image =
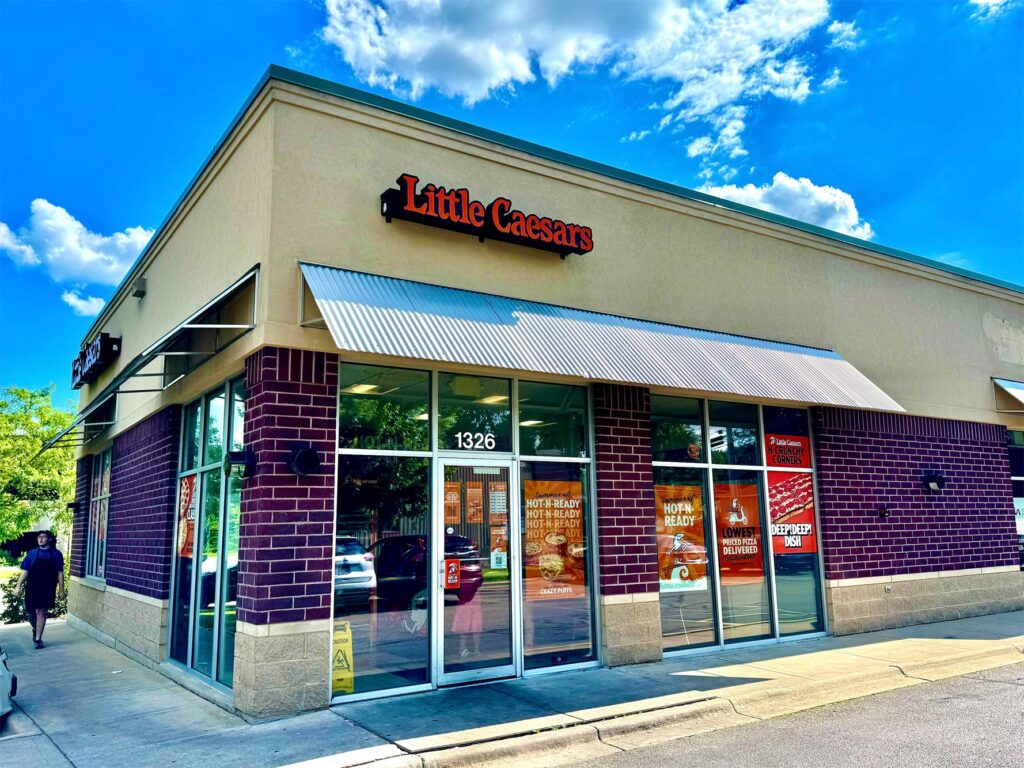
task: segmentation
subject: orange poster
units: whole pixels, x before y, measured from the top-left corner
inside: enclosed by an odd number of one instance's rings
[[[483,511],[483,486],[482,482],[476,481],[465,482],[466,494],[466,523],[470,524],[479,523],[483,523],[484,518]]]
[[[723,578],[752,577],[763,578],[764,570],[759,489],[757,483],[746,482],[742,483],[716,483],[714,487],[720,568]]]
[[[193,545],[194,529],[197,507],[197,500],[195,492],[197,475],[190,475],[182,478],[181,477],[179,490],[178,531],[178,556],[184,558],[191,558],[193,554]]]
[[[444,486],[444,507],[445,521],[446,525],[457,525],[461,523],[461,507],[460,482],[445,481]]]
[[[508,553],[507,529],[507,525],[492,525],[490,528],[490,568],[494,570],[507,570],[508,566],[507,551]]]
[[[807,473],[768,472],[768,491],[773,553],[777,555],[815,553],[817,549],[814,525],[815,520],[812,476]]]
[[[660,591],[665,592],[706,590],[708,586],[707,577],[707,552],[705,544],[703,498],[702,487],[698,485],[655,485],[654,491],[659,562]]]
[[[577,481],[546,481],[526,480],[523,485],[524,531],[524,591],[527,600],[538,600],[586,597],[586,552],[583,513],[583,485]]]

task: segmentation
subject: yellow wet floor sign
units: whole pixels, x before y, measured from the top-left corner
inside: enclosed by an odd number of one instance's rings
[[[354,693],[354,673],[352,651],[351,625],[349,621],[335,621],[334,626],[332,664],[332,688],[334,693]]]

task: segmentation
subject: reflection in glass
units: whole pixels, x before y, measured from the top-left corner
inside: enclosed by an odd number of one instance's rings
[[[429,404],[430,400],[430,376],[428,372],[345,363],[340,367],[338,432],[339,447],[375,450],[430,450]]]
[[[512,664],[511,595],[508,537],[509,470],[505,467],[479,467],[446,465],[444,469],[445,571],[443,622],[444,630],[444,673],[449,674]]]
[[[652,455],[654,461],[689,462],[704,462],[702,401],[698,399],[651,395],[651,433]]]
[[[1010,462],[1010,477],[1024,477],[1024,431],[1009,430],[1007,433],[1007,439]]]
[[[757,406],[749,404],[709,401],[710,442],[712,461],[717,464],[760,465],[760,456],[758,434],[758,419]]]
[[[824,630],[821,614],[821,596],[817,552],[817,525],[814,506],[813,479],[811,473],[767,472],[767,480],[777,609],[781,635],[785,635]]]
[[[233,681],[234,654],[236,627],[236,610],[241,500],[242,479],[235,474],[228,479],[228,487],[221,583],[221,607],[218,649],[218,681],[230,687]]]
[[[204,450],[203,465],[222,462],[224,446],[225,393],[221,392],[207,399],[206,427],[204,437]]]
[[[189,623],[191,612],[191,588],[193,565],[194,537],[197,505],[198,475],[193,474],[179,479],[178,506],[175,553],[177,559],[176,565],[171,616],[172,627],[169,656],[183,664],[188,664],[188,643]]]
[[[588,541],[587,466],[583,464],[523,462],[521,466],[522,494],[521,509],[522,541],[524,652],[526,669],[534,669],[595,659]]]
[[[519,425],[520,454],[531,456],[585,457],[587,453],[586,416],[586,391],[585,387],[529,382],[519,382]]]
[[[706,513],[706,470],[662,467],[654,467],[654,483],[661,616],[663,647],[666,651],[716,644],[714,599],[709,570],[710,522]]]
[[[238,379],[231,383],[231,441],[230,450],[235,451],[244,449],[244,423],[245,401],[245,383],[243,379]]]
[[[198,528],[198,552],[199,580],[196,586],[197,594],[196,616],[194,622],[193,653],[193,669],[207,676],[212,676],[214,624],[216,593],[217,561],[220,514],[221,472],[214,471],[205,473],[202,478],[202,500],[201,519]]]
[[[183,454],[181,471],[196,469],[199,465],[201,432],[200,409],[200,401],[197,401],[186,407],[184,417]]]
[[[763,523],[760,486],[762,473],[748,470],[714,470],[714,499],[724,637],[726,643],[763,638],[771,635],[768,587],[765,569]]]
[[[511,382],[505,379],[458,374],[440,373],[439,378],[439,445],[442,449],[510,452],[511,448],[510,408]]]
[[[337,695],[389,689],[429,682],[430,498],[430,460],[418,458],[339,455],[334,576],[334,640],[332,648],[332,693]]]

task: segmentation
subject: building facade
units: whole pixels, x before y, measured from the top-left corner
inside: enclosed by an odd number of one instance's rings
[[[273,717],[359,699],[601,664],[612,666],[829,633],[840,634],[1023,608],[1024,506],[1024,289],[533,145],[294,72],[271,68],[89,332],[72,372],[83,399],[75,426],[52,443],[79,443],[71,623],[222,705],[251,718]]]

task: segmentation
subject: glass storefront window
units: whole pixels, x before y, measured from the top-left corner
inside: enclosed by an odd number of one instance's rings
[[[594,660],[590,561],[588,548],[589,514],[587,501],[588,465],[575,463],[521,462],[521,477],[524,656],[526,670]]]
[[[764,406],[763,411],[765,451],[766,466],[785,468],[811,468],[811,454],[809,424],[809,413],[804,409]]]
[[[334,569],[334,635],[332,655],[332,694],[339,695],[397,688],[430,682],[430,510],[430,460],[425,458],[339,454]]]
[[[195,525],[198,507],[197,486],[199,477],[196,473],[179,479],[176,543],[176,567],[171,619],[172,625],[169,656],[183,664],[188,664],[188,651],[189,625],[191,614],[191,602],[189,598],[192,580]]]
[[[183,450],[181,471],[195,470],[199,465],[201,435],[200,402],[198,401],[186,406],[184,417]]]
[[[197,544],[198,564],[197,602],[194,629],[192,666],[199,672],[207,676],[213,676],[213,647],[215,627],[216,597],[216,583],[218,567],[218,540],[219,534],[222,472],[217,471],[204,473],[202,480],[202,505]]]
[[[520,381],[518,393],[519,401],[518,425],[519,429],[519,453],[525,456],[580,457],[587,456],[586,405],[586,389],[583,387]]]
[[[511,382],[506,379],[483,377],[470,375],[441,373],[438,378],[439,398],[439,448],[449,450],[467,450],[487,452],[510,452],[512,448],[511,441]]]
[[[745,465],[760,465],[760,456],[758,434],[758,407],[751,404],[709,401],[710,446],[712,462],[718,464]]]
[[[821,591],[817,553],[818,549],[813,488],[813,476],[809,473],[767,472],[768,495],[779,631],[782,636],[824,630],[821,614]]]
[[[1024,478],[1024,431],[1008,430],[1007,437],[1010,465],[1010,476],[1016,478]]]
[[[761,472],[750,470],[713,470],[718,566],[720,585],[723,632],[726,643],[764,638],[772,636],[761,502]]]
[[[651,436],[652,456],[654,461],[704,463],[703,418],[702,401],[698,399],[651,395]]]
[[[710,575],[708,522],[706,514],[706,470],[658,466],[654,468],[654,491],[658,553],[658,565],[663,646],[666,651],[716,644],[714,598]]]
[[[203,466],[221,462],[223,458],[225,431],[224,433],[225,421],[225,396],[222,391],[209,397],[207,401],[206,420],[204,435]]]
[[[395,450],[430,451],[430,372],[345,363],[340,366],[338,439],[340,448],[375,450]]]

